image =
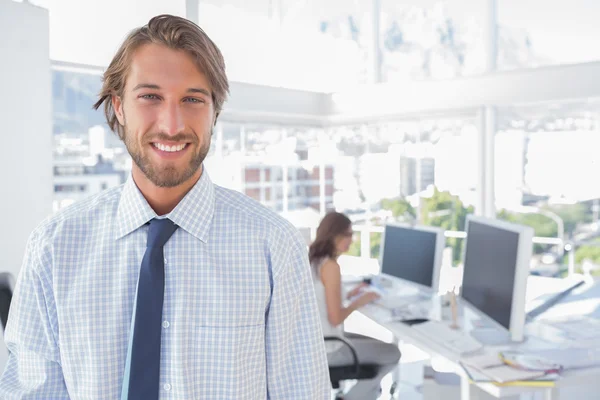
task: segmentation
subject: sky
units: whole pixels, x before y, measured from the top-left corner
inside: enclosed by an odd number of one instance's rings
[[[50,13],[50,50],[52,59],[96,65],[106,65],[114,52],[129,30],[146,22],[151,17],[160,13],[168,13],[185,16],[185,0],[30,0],[30,2],[48,9]],[[570,63],[600,60],[600,47],[595,43],[600,35],[600,24],[595,23],[600,12],[600,1],[591,0],[498,0],[498,24],[530,33],[536,53],[556,63]],[[201,13],[204,5],[228,5],[243,8],[256,14],[268,14],[269,5],[275,7],[282,1],[281,8],[294,17],[314,13],[324,15],[343,14],[349,9],[364,13],[370,6],[370,0],[256,0],[251,1],[235,0],[199,0],[199,8]],[[483,21],[485,0],[445,0],[448,14],[460,21],[471,19]],[[422,7],[432,7],[440,0],[381,0],[384,11],[390,7],[407,7],[416,5]],[[238,31],[232,26],[231,35],[239,35]],[[228,24],[229,20],[222,20],[219,24]]]

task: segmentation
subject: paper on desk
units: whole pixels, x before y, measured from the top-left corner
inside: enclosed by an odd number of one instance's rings
[[[545,375],[545,371],[529,371],[516,368],[505,364],[499,356],[498,352],[489,351],[482,354],[479,354],[463,358],[463,364],[473,368],[485,376],[496,382],[503,383],[511,381],[521,381],[539,378]]]
[[[485,359],[485,361],[483,358],[477,361],[482,365],[490,365],[486,367],[478,367],[468,364],[467,359],[463,360],[463,366],[473,380],[480,381],[487,381],[486,380],[502,383],[514,381],[527,381],[537,379],[544,376],[546,372],[540,371],[530,371],[518,369],[504,364],[498,364],[495,360],[492,362],[491,358]],[[478,374],[473,373],[474,369]]]
[[[460,363],[466,373],[471,381],[479,383],[492,383],[501,386],[554,386],[554,382],[560,378],[560,376],[556,374],[550,374],[544,375],[538,372],[538,376],[532,378],[530,373],[529,375],[522,374],[515,374],[512,372],[530,372],[528,371],[523,371],[515,370],[508,373],[500,371],[501,379],[510,379],[512,380],[499,381],[485,374],[479,370],[462,363]],[[495,375],[499,375],[497,370]]]
[[[487,368],[480,370],[483,374],[491,378],[493,381],[503,383],[513,381],[525,381],[539,378],[544,376],[546,372],[538,371],[532,371],[522,370],[506,365],[501,365]]]

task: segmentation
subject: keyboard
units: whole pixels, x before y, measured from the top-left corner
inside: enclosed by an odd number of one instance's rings
[[[413,325],[410,327],[418,332],[432,341],[440,344],[450,351],[462,356],[468,354],[473,353],[483,348],[482,344],[464,332],[450,328],[446,323],[435,321],[429,321],[422,323]]]

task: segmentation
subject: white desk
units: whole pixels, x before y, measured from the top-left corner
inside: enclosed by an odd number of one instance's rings
[[[461,376],[461,400],[471,399],[471,385],[465,373],[458,363],[461,358],[459,354],[454,354],[441,344],[419,334],[409,326],[401,322],[387,322],[390,312],[377,305],[368,305],[358,310],[362,314],[391,331],[398,340],[409,343],[419,348],[432,356],[437,356],[449,361],[455,367],[455,372]],[[565,371],[554,387],[550,388],[505,386],[499,386],[489,383],[473,383],[478,387],[495,397],[499,398],[543,391],[547,400],[557,400],[559,388],[574,385],[588,385],[600,376],[600,368],[586,368],[588,369]],[[566,299],[567,302],[576,301],[580,298],[597,299],[599,305],[595,310],[600,314],[600,292],[600,285],[596,285],[590,293],[576,294],[583,291],[576,291],[571,297]],[[407,283],[392,277],[386,276],[389,280],[406,285]],[[531,277],[529,284],[534,289],[537,277]],[[462,328],[464,321],[459,320]],[[433,294],[424,292],[433,298]],[[544,277],[538,280],[543,283]],[[459,307],[465,306],[459,302]],[[536,340],[536,338],[531,338],[527,340]],[[496,349],[501,350],[502,346]]]

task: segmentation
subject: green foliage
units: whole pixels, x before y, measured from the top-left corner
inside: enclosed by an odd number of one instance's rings
[[[394,218],[399,219],[404,219],[407,217],[416,218],[416,211],[412,205],[405,199],[402,198],[398,199],[382,199],[381,204],[382,209],[391,211]]]
[[[544,208],[558,215],[563,220],[565,232],[566,235],[571,237],[578,224],[592,222],[592,219],[590,211],[586,205],[582,203],[578,203],[571,205],[561,205],[548,207]]]
[[[507,221],[529,226],[533,228],[535,236],[544,237],[558,237],[558,225],[554,220],[546,215],[538,213],[514,213],[506,210],[502,210],[497,213],[497,217]],[[572,235],[578,224],[592,221],[587,208],[584,204],[579,204],[569,205],[549,206],[542,208],[542,211],[548,211],[556,215],[563,220],[564,229],[566,238]],[[539,254],[544,252],[548,246],[546,245],[534,244],[534,253]],[[591,250],[581,250],[586,254],[593,254],[595,251]]]
[[[600,238],[596,238],[591,241],[577,247],[575,251],[575,261],[576,265],[581,265],[582,262],[587,259],[596,264],[600,264]]]
[[[350,246],[348,251],[346,254],[353,256],[360,256],[361,244],[361,242],[360,235],[356,235],[356,239],[354,239]]]
[[[509,212],[503,209],[497,213],[497,218],[510,222],[529,226],[534,228],[534,235],[541,237],[556,237],[558,232],[557,223],[550,218],[541,214],[526,213],[526,214]]]
[[[600,264],[600,246],[582,245],[577,248],[575,252],[575,262],[578,266],[585,260],[587,259],[596,264]]]
[[[381,242],[381,233],[377,232],[372,232],[370,238],[370,258],[378,258],[380,250]],[[352,242],[348,251],[346,254],[354,256],[360,256],[361,242],[360,235],[357,235],[357,238]]]
[[[382,234],[378,232],[373,232],[375,233],[371,233],[370,240],[370,248],[371,252],[370,257],[373,258],[379,258],[380,253],[381,243]]]
[[[530,214],[514,213],[503,209],[497,212],[497,218],[506,221],[532,227],[534,230],[534,235],[541,237],[557,237],[558,229],[556,222],[547,216],[540,214]],[[533,251],[534,254],[541,254],[545,252],[549,246],[540,244],[534,244]]]
[[[440,191],[435,187],[433,197],[422,199],[421,212],[421,222],[426,225],[440,227],[446,230],[464,231],[466,222],[466,216],[474,212],[473,206],[465,207],[460,198],[447,191]],[[519,224],[530,226],[534,228],[535,236],[544,237],[557,237],[558,227],[554,220],[542,214],[528,213],[516,213],[505,210],[499,210],[496,218]],[[565,205],[547,207],[543,209],[554,213],[563,219],[566,237],[571,236],[578,224],[590,222],[591,218],[588,208],[583,204]],[[382,209],[390,211],[396,220],[408,220],[417,218],[417,212],[407,200],[403,198],[397,199],[382,199],[381,204]],[[583,245],[576,250],[576,261],[579,265],[585,258],[600,263],[600,244],[596,246]],[[453,262],[461,260],[463,240],[455,238],[448,238],[447,243],[453,250]],[[379,255],[381,242],[381,233],[371,233],[370,256],[376,259]],[[351,244],[348,254],[356,256],[360,256],[360,236]],[[546,245],[536,244],[533,249],[535,254],[543,253],[550,246]]]
[[[447,230],[464,231],[466,222],[466,216],[474,212],[473,206],[465,207],[459,197],[454,195],[447,191],[440,191],[435,187],[433,196],[423,200],[421,211],[422,213],[422,220],[425,225],[437,226]],[[452,248],[453,261],[457,262],[461,260],[463,240],[456,238],[448,238],[446,244]]]

